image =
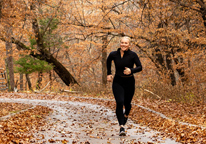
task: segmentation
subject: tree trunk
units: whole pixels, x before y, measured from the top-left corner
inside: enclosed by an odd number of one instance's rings
[[[103,86],[106,86],[107,82],[107,71],[106,64],[107,52],[106,48],[108,43],[107,39],[107,35],[105,36],[103,36],[102,39],[103,44],[102,49],[102,82]]]
[[[29,90],[33,91],[31,83],[29,76],[29,74],[26,74],[26,79],[28,84]]]
[[[183,84],[187,81],[187,79],[185,75],[185,73],[184,66],[182,66],[183,64],[183,58],[181,57],[177,58],[174,59],[174,60],[177,65],[180,64],[182,64],[177,68],[176,69],[179,75],[180,79]]]
[[[14,85],[15,85],[14,81],[14,77],[13,64],[13,56],[12,43],[8,41],[6,41],[6,49],[7,61],[6,59],[8,69],[9,71],[9,84],[8,89],[9,87],[9,91],[14,91]],[[7,38],[10,39],[10,36],[12,32],[12,28],[8,28],[7,34]]]
[[[52,77],[52,71],[49,71],[50,86],[49,87],[49,88],[51,92],[53,82]]]
[[[53,57],[49,51],[45,48],[44,41],[43,37],[52,20],[52,18],[50,18],[50,20],[47,25],[47,26],[42,33],[41,31],[40,33],[39,28],[38,22],[36,18],[35,17],[32,21],[32,28],[35,34],[37,45],[37,49],[41,54],[41,58],[45,59],[48,63],[52,63],[54,65],[54,69],[55,71],[67,86],[70,86],[71,83],[75,84],[76,83],[78,84],[76,80],[74,78],[69,72],[57,59]],[[34,3],[30,6],[31,10],[35,10],[35,5]]]
[[[166,70],[165,64],[164,61],[164,57],[161,52],[159,48],[156,48],[154,54],[153,52],[153,57],[155,57],[157,62],[159,63],[162,68],[162,69]]]
[[[2,10],[1,12],[2,8],[3,0],[0,0],[0,20],[2,16]]]
[[[23,74],[20,73],[20,91],[23,91]]]
[[[36,88],[38,91],[41,87],[42,85],[41,81],[42,83],[43,73],[42,72],[38,72],[38,78]]]
[[[3,0],[0,0],[0,20],[2,17],[2,9],[3,5],[2,7],[3,3]]]
[[[169,52],[166,56],[166,62],[170,77],[172,87],[173,86],[177,85],[176,84],[176,80],[174,71],[172,61],[172,59]]]
[[[44,59],[43,60],[47,61],[49,63],[54,65],[54,68],[53,69],[63,81],[67,86],[70,86],[70,84],[76,84],[74,83],[78,84],[77,82],[67,69],[55,58],[46,50],[41,50],[41,58],[43,57]]]

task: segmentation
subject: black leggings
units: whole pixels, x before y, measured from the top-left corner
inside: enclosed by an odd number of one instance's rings
[[[129,115],[131,108],[131,103],[135,90],[135,81],[134,76],[128,77],[123,77],[116,75],[115,76],[113,81],[112,90],[113,88],[113,92],[116,102],[116,115],[120,126],[124,124],[124,114]],[[125,108],[125,113],[123,113],[123,105]]]

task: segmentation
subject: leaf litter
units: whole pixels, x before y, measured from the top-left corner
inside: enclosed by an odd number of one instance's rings
[[[21,111],[22,110],[24,110],[32,107],[32,105],[30,104],[26,104],[12,103],[4,103],[0,102],[0,117],[8,115],[13,113],[17,113]]]
[[[159,136],[163,137],[162,141],[163,140],[169,138],[176,139],[177,142],[184,143],[205,143],[206,136],[205,131],[205,129],[197,126],[183,125],[179,123],[176,119],[181,120],[180,118],[169,119],[165,119],[156,114],[153,113],[138,107],[139,106],[133,106],[130,117],[130,119],[132,119],[134,123],[137,123],[143,126],[149,127],[160,132],[151,136],[154,139]],[[115,106],[115,105],[114,101],[106,101],[102,99],[94,99],[86,98],[80,98],[73,96],[54,95],[42,94],[28,94],[14,93],[9,95],[14,98],[20,98],[41,99],[59,100],[64,101],[71,101],[86,102],[88,103],[101,105],[108,108],[112,109],[114,112]],[[148,107],[151,108],[153,107],[156,110],[165,114],[165,115],[170,116],[174,114],[169,114],[165,112],[169,109],[169,110],[175,114],[176,110],[170,107],[170,108],[161,108],[161,107],[165,107],[163,106],[159,106],[160,108],[162,109],[158,109],[158,108],[158,104],[150,105],[152,104],[147,102],[147,103],[135,101],[135,102]],[[141,127],[137,128],[130,128],[137,131],[135,132],[139,134],[142,133],[140,132],[145,133],[145,129],[141,130]],[[96,136],[90,135],[91,137],[95,137],[98,139],[104,138],[97,134]],[[89,125],[86,123],[82,123],[78,126]],[[92,133],[92,131],[87,131],[88,135]],[[156,140],[157,141],[152,143],[160,143],[160,141]],[[72,131],[68,131],[66,134],[72,133]],[[79,141],[74,139],[73,142],[74,143]],[[169,103],[168,106],[173,105],[173,103]],[[76,113],[82,114],[81,113],[81,112],[76,111]],[[117,126],[117,121],[116,123],[112,123]],[[194,110],[191,107],[190,110]],[[64,142],[64,139],[61,141]],[[0,97],[4,97],[3,95]],[[129,127],[128,125],[128,129],[129,131]],[[151,131],[151,128],[150,130],[147,131]],[[116,134],[113,135],[116,136]],[[76,121],[74,124],[75,125]],[[102,128],[98,129],[99,130]],[[78,132],[77,135],[78,137]]]
[[[4,144],[9,143],[18,143],[16,144],[23,143],[29,143],[30,139],[34,138],[33,137],[32,131],[38,130],[41,126],[45,125],[46,122],[44,118],[49,115],[49,113],[53,110],[46,107],[40,106],[36,106],[36,107],[32,109],[28,109],[27,111],[21,112],[14,115],[13,115],[7,119],[1,120],[0,123],[0,143]]]
[[[5,98],[0,101],[10,102],[14,101],[20,103],[24,103],[36,105],[46,106],[53,109],[53,113],[46,117],[46,124],[42,125],[34,133],[33,131],[33,136],[30,140],[30,142],[37,143],[72,143],[76,144],[83,143],[100,144],[109,143],[114,144],[125,143],[129,144],[142,143],[164,143],[165,141],[169,144],[175,143],[176,142],[169,139],[162,139],[162,137],[157,136],[157,132],[153,131],[146,127],[142,127],[136,124],[129,120],[129,125],[126,127],[127,131],[127,137],[118,137],[119,128],[114,111],[99,105],[79,102],[66,101],[44,100],[15,99],[7,99]],[[138,128],[142,128],[142,132],[137,132]]]

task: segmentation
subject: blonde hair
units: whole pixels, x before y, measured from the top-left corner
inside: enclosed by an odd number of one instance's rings
[[[121,36],[120,43],[123,38],[124,38],[128,39],[130,44],[131,44],[131,38],[127,36],[123,36],[122,38]]]

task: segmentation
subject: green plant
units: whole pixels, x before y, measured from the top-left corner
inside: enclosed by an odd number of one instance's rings
[[[19,59],[20,60],[15,61],[15,64],[19,65],[15,67],[15,73],[20,73],[29,74],[35,72],[46,72],[54,68],[53,67],[51,64],[49,64],[45,61],[33,58],[29,56],[26,56]]]

